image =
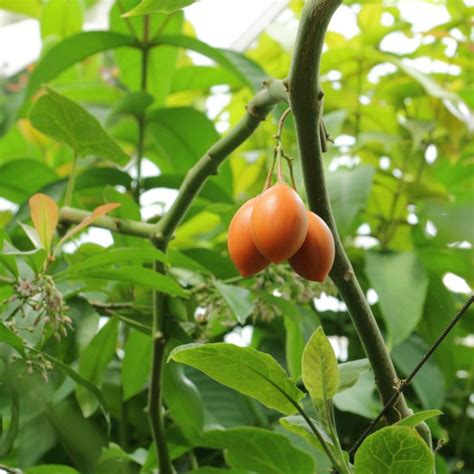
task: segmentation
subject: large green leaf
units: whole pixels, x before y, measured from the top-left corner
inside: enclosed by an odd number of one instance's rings
[[[350,388],[356,384],[361,374],[369,370],[370,365],[367,359],[360,359],[339,364],[338,368],[339,368],[340,383],[338,388],[338,392],[341,392]]]
[[[56,464],[47,464],[43,465],[30,467],[25,470],[25,474],[79,474],[77,470],[69,466]]]
[[[86,278],[112,280],[115,281],[123,281],[132,284],[155,290],[174,296],[186,297],[187,293],[170,277],[157,272],[153,270],[134,265],[127,265],[116,269],[105,269],[89,270],[83,273],[75,273],[69,276],[70,279],[82,279]]]
[[[313,334],[307,343],[303,353],[302,362],[302,378],[305,386],[313,400],[319,402],[323,402],[334,397],[338,390],[339,384],[339,375],[337,361],[334,351],[322,328],[320,326]]]
[[[171,92],[179,92],[193,90],[206,90],[215,85],[228,85],[232,87],[240,86],[244,83],[234,74],[222,67],[202,66],[192,66],[185,66],[177,69],[174,74],[171,88]]]
[[[27,200],[28,197],[52,182],[57,181],[58,177],[54,171],[43,163],[39,161],[30,159],[17,159],[6,163],[0,167],[0,196],[16,203],[21,203]]]
[[[118,319],[112,318],[107,323],[96,335],[82,353],[79,360],[79,375],[95,386],[100,386],[102,382],[102,378],[110,361],[114,358],[118,327]],[[91,416],[97,408],[98,404],[97,399],[91,396],[91,392],[81,385],[76,386],[76,397],[81,408],[82,412],[85,417]]]
[[[90,56],[99,52],[115,48],[137,46],[134,38],[130,36],[113,32],[103,31],[90,31],[88,32],[82,32],[67,38],[54,46],[42,57],[29,79],[26,95],[27,99],[31,97],[38,89],[41,85],[48,82],[76,63]]]
[[[91,155],[125,164],[129,158],[116,143],[104,130],[98,121],[88,112],[77,103],[47,88],[46,93],[41,96],[34,104],[29,113],[29,117],[34,127],[54,139],[70,146],[78,156],[85,157]]]
[[[66,2],[63,0],[49,0],[44,7],[41,19],[41,32],[42,38],[46,38],[49,36],[54,36],[62,39],[73,34],[81,31],[83,16],[82,6],[80,0],[69,0]]]
[[[355,474],[379,474],[383,473],[404,474],[411,472],[415,472],[418,474],[432,474],[434,465],[434,456],[426,444],[417,433],[414,428],[402,426],[391,426],[382,429],[371,435],[366,439],[357,452],[355,458]]]
[[[365,270],[371,285],[377,292],[383,317],[387,327],[389,345],[397,345],[408,337],[421,319],[428,285],[428,278],[424,269],[414,253],[407,252],[403,253],[385,253],[367,252],[365,256]]]
[[[137,248],[129,247],[124,248],[120,248],[104,249],[104,251],[89,257],[84,260],[69,266],[69,268],[63,272],[57,274],[56,279],[59,277],[62,278],[69,274],[91,270],[117,264],[130,263],[138,264],[138,263],[158,261],[163,262],[165,261],[165,255],[160,250],[153,248],[145,248],[141,247]]]
[[[445,395],[445,384],[443,376],[434,359],[429,359],[416,375],[411,384],[419,398],[422,405],[425,409],[442,407]],[[416,364],[423,356],[429,348],[418,337],[412,337],[393,349],[391,355],[396,365],[400,370],[403,375],[407,375],[412,371]]]
[[[286,436],[264,429],[247,427],[248,428],[237,428],[224,431],[220,430],[210,431],[205,434],[205,444],[210,447],[224,449],[226,450],[225,457],[227,462],[231,467],[244,469],[267,474],[307,474],[315,472],[314,461],[309,455],[292,445]]]
[[[319,440],[306,421],[303,417],[298,415],[280,418],[279,420],[280,424],[287,430],[298,435],[306,441],[312,446],[322,452],[326,452],[325,451]],[[312,419],[312,422],[328,445],[332,445],[334,443],[317,420]]]
[[[125,17],[144,15],[150,14],[158,12],[161,13],[171,13],[181,9],[193,3],[198,0],[141,0],[141,2],[134,8],[123,15]]]
[[[290,415],[296,412],[293,401],[299,401],[304,395],[289,378],[281,366],[269,355],[249,347],[240,347],[224,343],[214,343],[210,344],[189,344],[175,348],[170,355],[170,359],[189,365],[203,372],[217,381],[244,394],[256,399],[266,406]]]
[[[121,377],[123,388],[123,399],[127,400],[141,391],[148,379],[151,363],[152,341],[150,336],[138,331],[132,330],[129,334],[124,349],[124,357],[122,363]]]
[[[339,232],[344,236],[350,232],[355,218],[358,212],[365,207],[367,200],[371,190],[372,180],[375,171],[372,166],[364,165],[349,169],[338,168],[335,172],[329,173],[327,181],[331,203],[336,220]]]
[[[248,317],[251,313],[254,307],[252,295],[248,289],[232,285],[224,284],[218,281],[215,281],[214,285],[220,293],[234,314],[238,322],[243,325]]]
[[[394,425],[401,426],[416,427],[420,423],[430,418],[442,415],[442,411],[435,409],[431,410],[427,410],[419,412],[407,417],[400,420]]]

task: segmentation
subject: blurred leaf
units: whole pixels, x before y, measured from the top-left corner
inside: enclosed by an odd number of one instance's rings
[[[445,386],[444,379],[434,359],[429,359],[418,373],[411,383],[422,405],[425,409],[438,408],[442,407],[445,395]],[[394,348],[391,354],[395,364],[403,375],[408,375],[414,368],[418,362],[429,348],[417,337],[413,337]]]
[[[32,196],[29,200],[30,213],[35,228],[37,232],[43,247],[48,255],[51,253],[51,245],[58,222],[59,216],[59,210],[56,202],[46,195],[41,193],[39,193]]]
[[[91,155],[123,164],[127,162],[129,158],[104,130],[98,121],[88,112],[75,102],[47,88],[45,95],[41,95],[30,110],[29,117],[34,127],[58,141],[69,145],[79,157],[84,157]]]
[[[25,470],[25,474],[79,474],[78,471],[69,466],[54,464],[49,464],[43,465],[38,466],[30,467]]]
[[[116,269],[103,269],[89,270],[83,273],[75,273],[68,276],[71,279],[82,279],[86,278],[128,282],[129,283],[165,293],[174,296],[187,297],[186,291],[179,286],[171,277],[164,275],[153,270],[136,265],[127,265]]]
[[[231,467],[251,470],[268,474],[307,474],[314,471],[315,467],[312,459],[308,454],[293,446],[285,436],[271,431],[258,428],[236,428],[224,431],[220,430],[208,431],[205,435],[205,442],[207,446],[226,450],[225,459]]]
[[[205,90],[217,85],[228,85],[232,87],[237,87],[242,85],[242,81],[229,71],[221,67],[203,66],[186,66],[178,68],[173,75],[173,80],[170,92],[174,93],[179,92],[193,90]]]
[[[83,17],[82,6],[80,0],[49,0],[44,6],[41,18],[41,35],[44,40],[49,36],[53,36],[61,38],[61,39],[81,31]]]
[[[23,339],[16,335],[1,322],[0,323],[0,342],[4,343],[15,349],[17,352],[23,356],[25,355],[25,350],[24,343]]]
[[[141,391],[148,380],[151,362],[152,346],[152,340],[150,336],[134,330],[129,333],[124,349],[124,357],[122,363],[121,376],[123,388],[123,399],[126,401]]]
[[[23,203],[30,195],[35,193],[45,186],[57,180],[57,175],[51,168],[39,161],[30,159],[17,159],[6,163],[0,167],[0,195],[5,199],[18,203]]]
[[[408,337],[421,319],[428,285],[428,278],[424,269],[414,253],[385,253],[367,252],[365,256],[365,271],[372,286],[379,296],[379,304],[382,311],[382,315],[387,326],[389,345],[397,345]]]
[[[217,289],[234,314],[237,320],[240,324],[244,325],[247,318],[252,312],[254,307],[252,295],[249,290],[237,286],[224,284],[215,280],[214,284]]]
[[[108,114],[106,122],[109,125],[116,121],[120,115],[131,115],[137,118],[143,117],[147,108],[153,103],[153,96],[145,91],[136,91],[134,92],[130,92],[124,95],[119,101],[115,103]]]
[[[327,174],[327,180],[330,199],[337,224],[339,232],[344,236],[350,232],[353,223],[358,211],[364,208],[371,191],[372,181],[375,171],[372,166],[361,165],[351,169],[338,168],[335,172]]]
[[[138,264],[136,263],[159,261],[164,262],[166,258],[164,254],[160,250],[153,248],[145,248],[141,247],[137,248],[128,247],[126,248],[115,248],[107,249],[103,252],[99,253],[77,263],[70,265],[68,269],[56,275],[55,278],[61,276],[62,278],[66,275],[78,272],[82,272],[116,264],[131,263]]]
[[[105,50],[127,46],[134,46],[135,42],[134,38],[130,36],[107,31],[91,31],[79,33],[62,41],[54,46],[43,56],[30,76],[27,88],[26,99],[30,98],[38,89],[42,85],[48,82],[76,63],[92,55]]]
[[[370,365],[367,359],[360,359],[339,364],[338,366],[340,379],[340,383],[338,388],[338,392],[341,392],[350,388],[356,384],[361,374],[369,370],[370,369]]]
[[[108,365],[115,355],[115,348],[117,339],[118,323],[118,318],[112,318],[100,330],[85,349],[79,359],[79,375],[96,386],[100,386],[102,382],[103,377]],[[87,390],[81,385],[76,386],[76,397],[85,418],[90,416],[96,411],[98,404],[97,399],[91,396],[91,392]]]
[[[416,427],[420,423],[430,418],[442,415],[443,413],[439,410],[433,409],[435,410],[427,410],[416,413],[401,420],[395,423],[394,425],[401,426]]]
[[[136,7],[122,15],[124,17],[152,14],[157,12],[164,13],[172,13],[194,3],[194,2],[198,0],[142,0]]]
[[[402,426],[390,426],[380,430],[366,438],[366,439],[356,453],[355,460],[355,474],[374,474],[382,472],[390,472],[394,474],[404,474],[411,471],[420,474],[432,474],[434,466],[434,457],[427,445],[417,433],[414,428]]]
[[[46,251],[42,248],[36,248],[32,250],[26,251],[22,251],[17,249],[11,245],[8,241],[4,241],[3,246],[2,254],[4,262],[8,262],[7,264],[10,271],[14,272],[16,267],[16,263],[8,260],[9,256],[21,256],[26,258],[32,268],[35,272],[35,274],[39,274],[44,271],[44,263],[47,257]],[[31,230],[35,229],[30,228],[30,236]],[[22,227],[26,227],[23,224]]]
[[[290,415],[296,413],[296,408],[289,400],[299,401],[304,395],[288,377],[282,367],[269,355],[249,347],[238,347],[231,344],[221,343],[211,344],[189,344],[175,348],[171,353],[169,358],[178,362],[186,364],[202,371],[207,375],[219,382],[244,394],[256,399],[266,406]]]
[[[43,7],[41,0],[0,0],[0,9],[10,11],[22,15],[35,18],[40,18],[42,13]]]
[[[338,390],[339,384],[339,375],[337,361],[334,351],[322,328],[320,326],[313,334],[307,343],[303,353],[302,366],[302,377],[304,384],[310,395],[312,400],[319,402],[324,402],[334,397]]]

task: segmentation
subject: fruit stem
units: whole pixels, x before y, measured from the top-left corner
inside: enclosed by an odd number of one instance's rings
[[[277,157],[277,153],[275,148],[272,163],[268,173],[264,184],[263,191],[265,191],[269,188],[271,187],[272,183],[273,174]]]
[[[277,168],[277,182],[279,183],[283,183],[285,182],[283,173],[282,168],[282,163],[281,165],[282,159],[282,151],[281,146],[282,145],[278,144],[275,149],[276,150]]]
[[[293,164],[293,158],[287,155],[282,151],[282,156],[286,161],[287,162],[290,174],[290,177],[293,189],[296,191],[297,191],[296,187],[296,183],[294,175]]]

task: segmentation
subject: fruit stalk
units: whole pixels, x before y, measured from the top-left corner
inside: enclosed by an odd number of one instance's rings
[[[336,254],[334,265],[330,274],[347,306],[354,325],[372,367],[379,392],[383,403],[387,402],[394,393],[394,384],[398,377],[379,328],[369,306],[338,235],[326,187],[323,165],[320,126],[323,94],[319,79],[319,68],[325,34],[331,17],[341,3],[341,0],[308,0],[305,5],[300,23],[293,60],[288,80],[290,101],[296,126],[298,143],[308,201],[311,210],[318,214],[328,225],[334,237]],[[411,414],[402,395],[396,404],[387,414],[387,420],[392,423]],[[429,431],[423,430],[422,436],[429,441]]]

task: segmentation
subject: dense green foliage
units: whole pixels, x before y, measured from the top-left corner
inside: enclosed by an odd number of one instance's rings
[[[238,122],[265,77],[286,78],[302,2],[290,2],[288,13],[294,20],[270,25],[244,55],[200,42],[180,9],[193,1],[117,0],[110,12],[110,30],[81,32],[83,16],[94,0],[0,1],[0,7],[40,20],[44,48],[36,65],[2,81],[0,101],[0,199],[8,204],[0,213],[0,463],[31,474],[110,473],[152,473],[158,467],[146,408],[152,349],[152,292],[164,295],[168,339],[163,386],[167,446],[176,471],[282,474],[325,472],[333,463],[342,472],[352,472],[346,453],[381,407],[371,370],[349,316],[332,283],[316,284],[297,277],[286,264],[273,265],[253,278],[241,279],[227,256],[226,233],[231,218],[241,204],[261,191],[273,154],[277,120],[286,107],[283,103],[207,182],[180,223],[165,255],[149,240],[115,226],[117,232],[86,235],[87,228],[105,217],[157,223],[167,208],[163,189],[178,189],[188,171],[227,130]],[[461,0],[447,0],[445,23],[417,33],[396,7],[376,2],[346,2],[356,15],[359,32],[350,38],[328,31],[321,67],[325,123],[332,141],[324,155],[330,197],[340,235],[378,321],[400,377],[407,375],[467,298],[448,289],[442,279],[450,272],[472,284],[474,112],[472,46],[468,21],[470,10]],[[405,395],[416,416],[372,433],[355,455],[355,473],[410,472],[466,473],[474,471],[474,381],[473,312],[471,308],[416,377]],[[305,197],[292,114],[283,127],[282,145],[294,161],[297,189]],[[49,196],[61,206],[96,212],[77,229],[62,220],[57,207],[44,196],[28,202],[36,192]],[[425,419],[441,449],[434,456],[413,427]],[[228,102],[214,120],[206,114],[206,99],[220,95],[223,85]],[[412,38],[411,49],[404,54],[385,50],[394,41]],[[238,347],[222,341],[251,333],[250,347]],[[189,50],[208,57],[210,65],[195,65]],[[154,170],[152,175],[137,172],[145,160]],[[166,266],[166,274],[154,271],[153,261]],[[418,67],[427,63],[434,68],[429,75]],[[326,334],[339,350],[337,359]]]

